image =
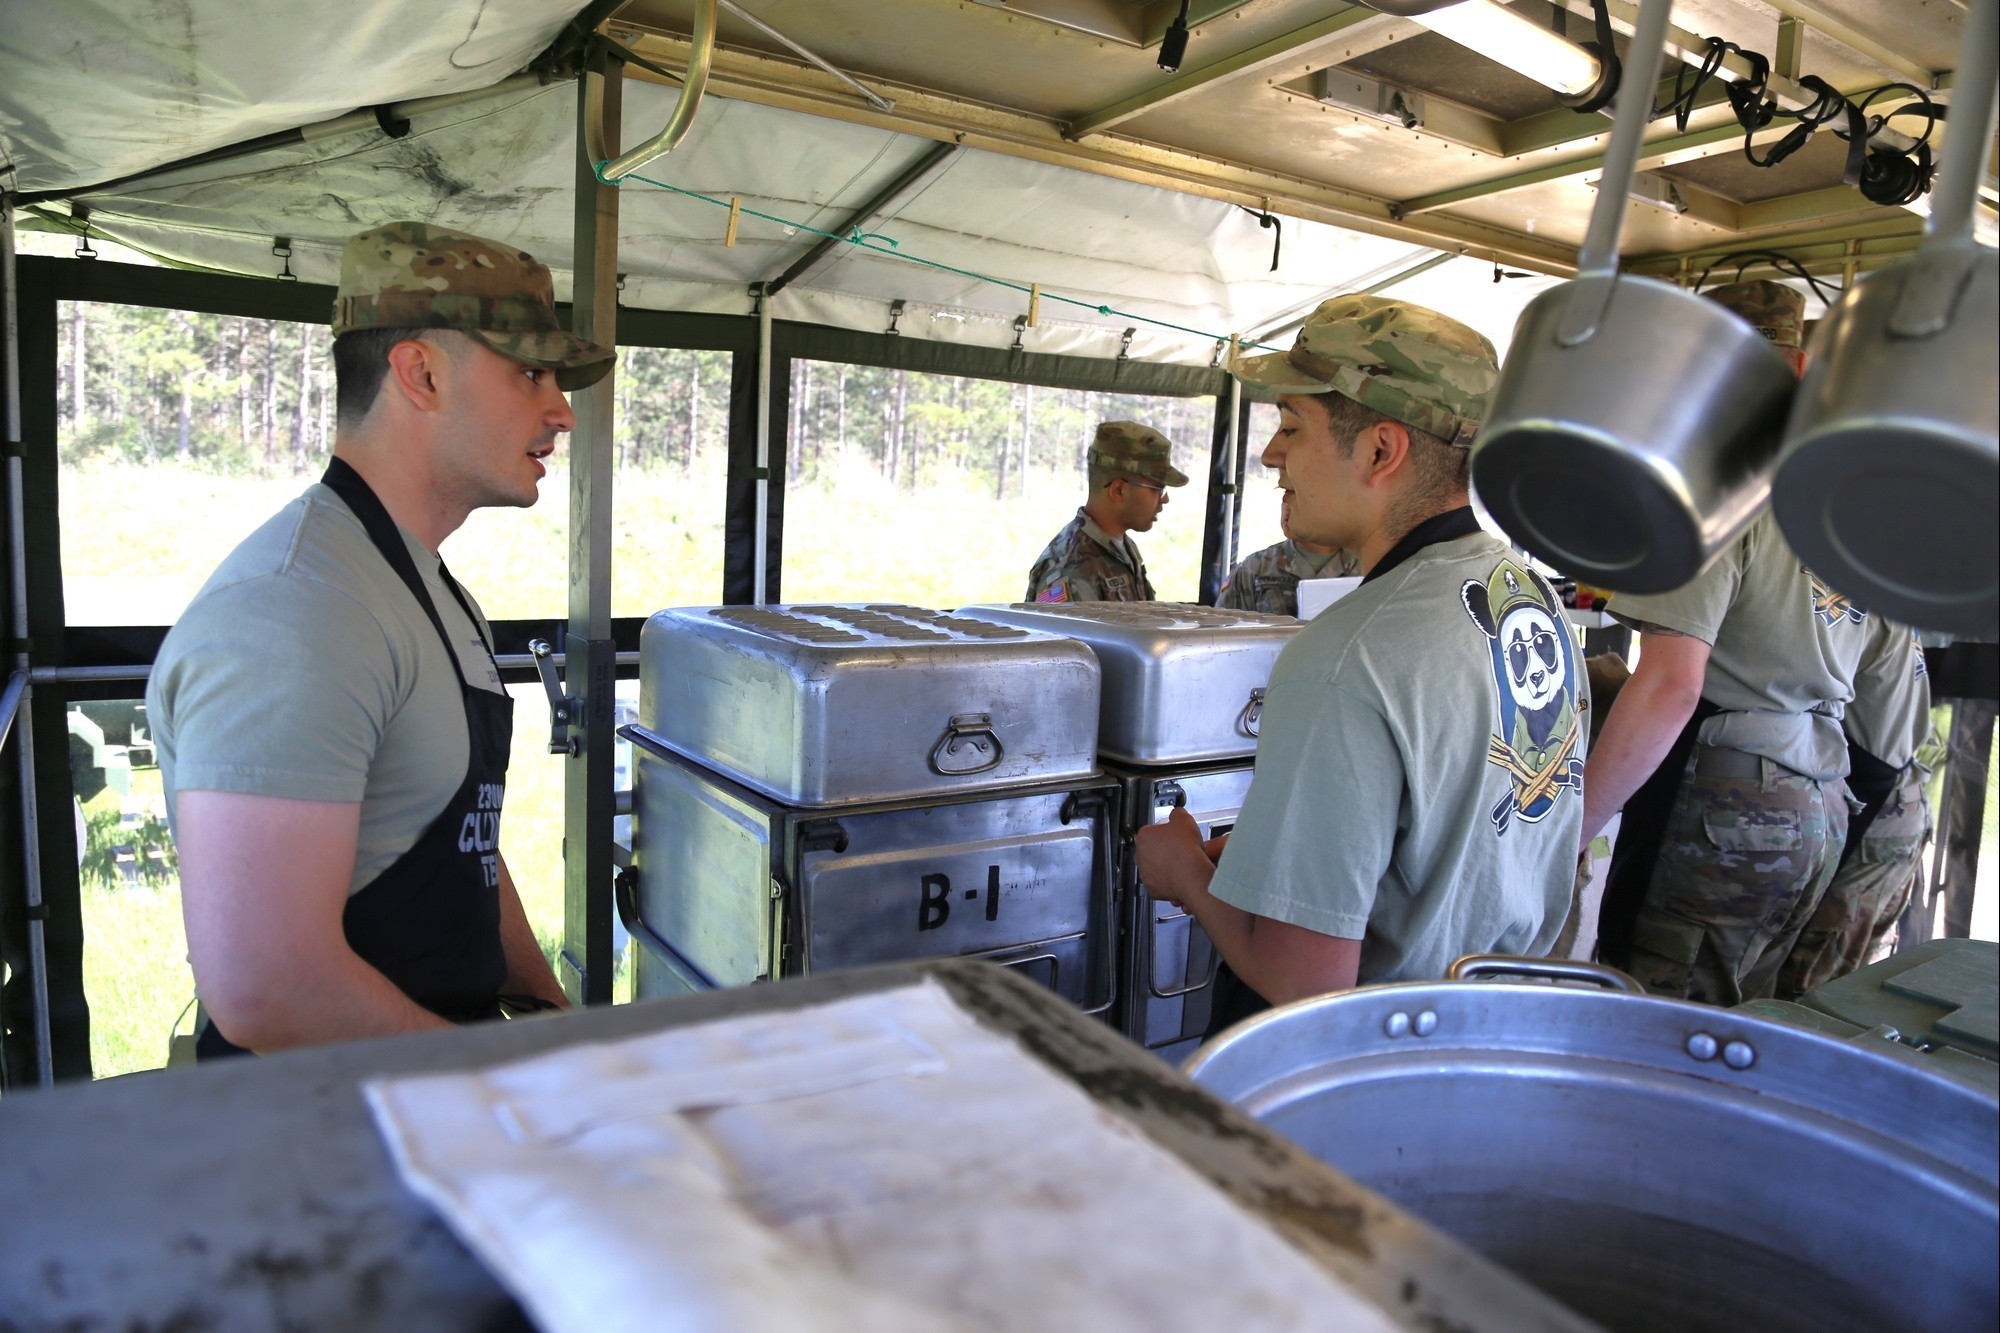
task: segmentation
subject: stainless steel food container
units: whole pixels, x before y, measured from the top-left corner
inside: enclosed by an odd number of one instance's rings
[[[1097,733],[1097,750],[1102,757],[1145,767],[1203,763],[1250,756],[1255,752],[1266,687],[1277,657],[1301,626],[1293,617],[1184,604],[1091,602],[1087,603],[984,605],[962,608],[959,616],[1072,636],[1094,650],[1103,672],[1102,707]]]
[[[1138,829],[1165,820],[1176,807],[1187,810],[1205,840],[1231,831],[1254,776],[1251,765],[1240,764],[1164,771],[1129,769],[1107,764],[1106,775],[1119,780],[1124,823],[1120,862],[1124,923],[1120,960],[1119,1028],[1132,1040],[1176,1064],[1191,1054],[1208,1030],[1219,956],[1202,927],[1176,903],[1151,897],[1138,875],[1131,843]]]
[[[891,962],[950,956],[977,957],[1012,967],[1087,1010],[1107,1010],[1113,1002],[1116,805],[1114,785],[1097,777],[986,793],[965,793],[810,810],[781,803],[687,759],[639,724],[620,731],[633,744],[635,767],[633,874],[621,896],[620,915],[638,942],[636,991],[648,998]]]
[[[675,609],[650,616],[642,631],[640,721],[648,732],[676,751],[787,805],[822,807],[1089,777],[1096,769],[1091,722],[1098,710],[1100,670],[1085,647],[1057,636],[905,606],[859,604]]]
[[[1625,1330],[1950,1330],[1991,1327],[2000,1293],[2000,1184],[1994,1100],[1872,1049],[1880,1034],[1848,1042],[1732,1011],[1635,994],[1477,981],[1375,986],[1286,1006],[1237,1025],[1200,1051],[1185,1071],[1201,1086],[1609,1328]]]

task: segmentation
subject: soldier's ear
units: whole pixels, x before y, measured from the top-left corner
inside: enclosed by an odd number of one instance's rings
[[[1497,627],[1492,618],[1487,587],[1482,581],[1469,580],[1462,585],[1461,593],[1462,601],[1475,624],[1490,638],[1497,638]]]

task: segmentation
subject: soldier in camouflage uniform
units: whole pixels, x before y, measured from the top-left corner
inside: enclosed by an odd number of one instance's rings
[[[1768,511],[1694,581],[1668,594],[1612,596],[1608,611],[1643,636],[1639,663],[1604,723],[1586,773],[1586,844],[1622,806],[1624,817],[1600,915],[1599,958],[1627,970],[1654,992],[1726,1005],[1773,995],[1780,967],[1815,912],[1833,875],[1848,827],[1847,744],[1840,725],[1863,649],[1865,613],[1820,583],[1789,549]],[[1779,283],[1759,280],[1707,293],[1757,326],[1798,367],[1803,297]]]
[[[1216,602],[1217,607],[1298,616],[1298,585],[1301,580],[1354,575],[1359,565],[1349,553],[1293,537],[1291,526],[1291,497],[1284,496],[1281,507],[1281,526],[1286,540],[1249,555],[1239,563],[1221,589]]]
[[[1031,569],[1026,600],[1055,603],[1089,601],[1152,601],[1156,596],[1131,533],[1149,531],[1169,500],[1166,488],[1186,485],[1189,478],[1171,465],[1172,442],[1155,429],[1133,422],[1106,422],[1099,426],[1088,454],[1089,497],[1074,519],[1048,544]]]
[[[1843,720],[1852,770],[1847,780],[1862,808],[1855,813],[1835,877],[1781,970],[1776,989],[1777,998],[1791,1001],[1884,955],[1889,934],[1908,903],[1930,826],[1926,784],[1942,749],[1931,723],[1929,685],[1923,652],[1910,628],[1871,615],[1866,623],[1867,646],[1855,680],[1855,696]]]

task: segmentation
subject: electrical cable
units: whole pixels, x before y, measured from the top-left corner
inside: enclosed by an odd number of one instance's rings
[[[740,216],[754,218],[796,231],[851,244],[857,248],[938,271],[1027,294],[1039,292],[1040,299],[1087,310],[1102,316],[1122,318],[1211,341],[1228,340],[1228,336],[1122,310],[1110,305],[1062,295],[1032,284],[1001,278],[905,252],[892,237],[855,229],[847,233],[830,232],[805,223],[739,205]],[[731,201],[634,173],[610,182],[603,174],[609,160],[596,163],[593,170],[600,183],[622,187],[626,181],[638,181],[673,194],[696,200],[727,210]],[[1277,351],[1285,349],[1254,341],[1238,340],[1238,347]]]
[[[1869,143],[1856,183],[1869,202],[1894,207],[1909,204],[1930,190],[1936,170],[1930,142],[1938,122],[1946,118],[1948,107],[1934,102],[1926,90],[1914,84],[1898,81],[1873,90],[1855,104],[1863,123],[1861,132],[1864,140],[1871,140],[1894,118],[1909,115],[1922,115],[1926,122],[1922,133],[1908,150]],[[1904,91],[1912,93],[1919,99],[1880,115],[1868,115],[1869,108],[1884,95]]]
[[[1761,261],[1783,274],[1803,280],[1826,305],[1834,305],[1845,287],[1827,283],[1811,274],[1799,260],[1783,252],[1769,249],[1751,249],[1726,253],[1711,261],[1695,279],[1691,291],[1698,294],[1715,268],[1737,261],[1735,281],[1742,281],[1742,275],[1752,263]]]

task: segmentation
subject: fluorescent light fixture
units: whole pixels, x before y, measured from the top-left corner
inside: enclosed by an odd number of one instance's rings
[[[1574,97],[1593,87],[1599,76],[1599,63],[1593,55],[1538,24],[1492,0],[1462,0],[1458,3],[1409,16],[1413,21],[1558,92]]]

